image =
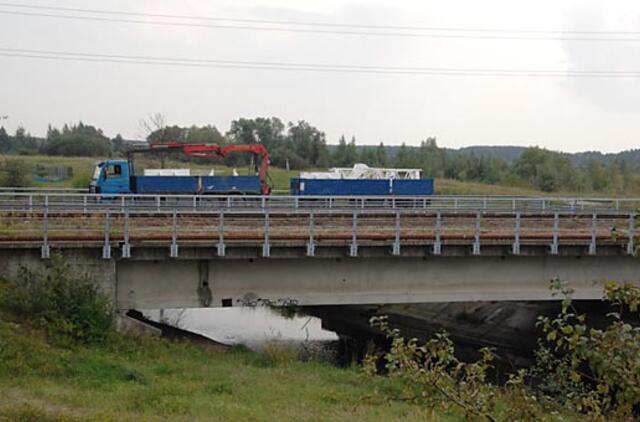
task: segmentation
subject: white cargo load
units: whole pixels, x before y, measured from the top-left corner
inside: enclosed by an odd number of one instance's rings
[[[405,169],[383,168],[372,168],[364,164],[358,163],[352,168],[332,168],[327,172],[301,172],[300,177],[304,179],[350,179],[354,180],[371,179],[408,179],[413,180],[421,178],[421,169]]]
[[[144,169],[144,176],[190,176],[190,169]]]

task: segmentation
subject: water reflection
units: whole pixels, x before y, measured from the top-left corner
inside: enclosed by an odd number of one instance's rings
[[[286,318],[268,308],[259,307],[253,308],[188,309],[184,310],[148,310],[143,313],[151,319],[157,321],[163,319],[173,325],[177,325],[181,328],[203,335],[221,343],[233,345],[242,344],[253,349],[259,349],[264,342],[271,340],[276,340],[300,342],[307,341],[334,341],[338,339],[337,335],[333,332],[322,329],[320,319],[312,317],[305,317],[295,316],[291,318]]]

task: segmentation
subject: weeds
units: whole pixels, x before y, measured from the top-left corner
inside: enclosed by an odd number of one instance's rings
[[[504,385],[498,386],[487,381],[487,374],[492,368],[493,355],[491,349],[480,349],[481,359],[471,363],[460,362],[455,356],[453,344],[446,333],[439,333],[422,345],[415,339],[405,340],[398,330],[390,328],[385,317],[372,317],[371,324],[381,330],[391,341],[391,350],[382,357],[387,377],[399,379],[404,387],[394,398],[420,403],[434,409],[447,409],[453,405],[468,417],[494,421],[503,420],[532,420],[564,414],[587,415],[591,421],[632,420],[640,407],[640,329],[622,320],[625,313],[637,316],[640,305],[640,289],[634,286],[609,283],[605,286],[604,298],[617,311],[610,314],[611,322],[605,329],[598,329],[587,326],[585,315],[577,315],[572,306],[572,290],[559,280],[552,280],[550,287],[554,294],[562,297],[562,310],[556,318],[540,317],[539,324],[543,332],[536,355],[536,364],[529,370],[521,370],[512,375]],[[369,355],[364,361],[364,375],[369,378],[380,376],[377,356]]]
[[[61,339],[67,338],[80,343],[103,343],[114,327],[115,310],[109,298],[100,293],[88,275],[77,275],[60,255],[53,255],[50,270],[43,272],[34,272],[21,267],[18,278],[8,284],[0,298],[0,303],[5,309],[37,326],[45,329],[51,334]]]

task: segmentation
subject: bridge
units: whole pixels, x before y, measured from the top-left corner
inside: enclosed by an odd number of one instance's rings
[[[246,306],[264,304],[304,306],[489,301],[551,300],[547,282],[557,276],[571,283],[577,299],[599,299],[602,294],[601,284],[607,280],[640,283],[640,260],[635,258],[639,199],[450,196],[386,198],[376,197],[206,196],[89,195],[78,191],[0,191],[0,277],[14,277],[21,265],[36,269],[47,265],[53,251],[61,251],[78,270],[90,272],[103,290],[112,296],[120,309],[135,309]]]

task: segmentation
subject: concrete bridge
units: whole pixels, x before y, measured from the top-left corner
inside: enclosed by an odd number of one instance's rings
[[[0,277],[13,277],[21,265],[33,268],[46,266],[52,251],[61,251],[78,270],[90,272],[102,289],[113,297],[120,309],[252,306],[263,304],[310,306],[491,301],[532,301],[552,299],[547,285],[556,276],[571,283],[577,299],[600,299],[603,283],[610,280],[640,284],[640,261],[635,257],[637,200],[561,198],[448,197],[418,198],[343,198],[133,197],[129,196],[104,198],[78,194],[13,193],[0,193]]]

